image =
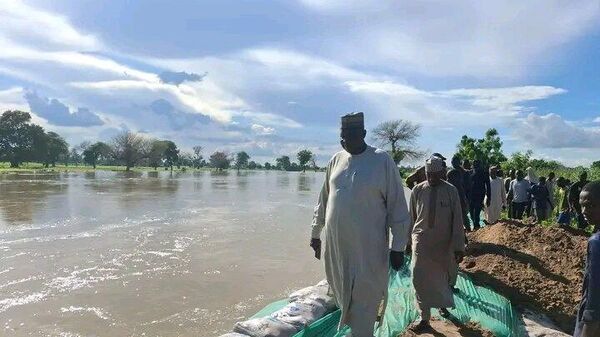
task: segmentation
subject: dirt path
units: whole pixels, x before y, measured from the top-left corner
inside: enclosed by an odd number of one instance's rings
[[[470,324],[465,325],[448,321],[433,320],[431,323],[432,330],[428,332],[417,334],[409,330],[400,335],[399,337],[413,337],[417,336],[422,337],[494,337],[490,332],[481,330],[478,326]]]
[[[470,243],[467,252],[467,256],[461,265],[461,269],[472,277],[476,283],[491,287],[508,298],[515,304],[530,308],[545,314],[557,323],[562,330],[569,332],[573,329],[574,319],[580,295],[587,242],[586,234],[571,228],[547,227],[505,221],[468,234]]]

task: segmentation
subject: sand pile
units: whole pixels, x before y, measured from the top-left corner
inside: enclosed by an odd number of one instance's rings
[[[431,321],[432,330],[418,335],[409,330],[400,335],[399,337],[412,337],[416,336],[423,337],[492,337],[494,335],[488,331],[483,330],[478,326],[474,324],[469,324],[465,325],[458,322],[435,320]]]
[[[475,282],[492,288],[510,299],[515,305],[527,307],[546,314],[564,331],[572,332],[577,306],[580,299],[587,238],[581,231],[556,227],[544,227],[512,221],[505,221],[468,234],[469,245],[465,259],[461,264],[461,269],[472,277]]]

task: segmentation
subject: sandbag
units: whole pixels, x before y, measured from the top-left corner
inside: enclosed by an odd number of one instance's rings
[[[243,322],[239,322],[234,325],[234,332],[246,335],[252,337],[290,337],[301,330],[292,325],[276,320],[270,317],[265,318],[257,318],[248,320]]]
[[[298,302],[303,300],[316,301],[321,303],[325,306],[326,312],[332,311],[336,306],[334,298],[329,294],[329,286],[326,280],[323,280],[316,285],[304,288],[292,293],[289,297],[289,302]]]
[[[272,318],[285,323],[290,324],[297,328],[298,330],[302,330],[322,317],[328,312],[325,304],[318,301],[310,300],[305,298],[296,302],[293,302],[271,315]]]
[[[547,317],[540,313],[535,313],[529,310],[525,309],[522,314],[522,318],[524,325],[524,336],[529,337],[570,337],[570,335],[563,332],[559,331],[555,324]]]
[[[221,337],[248,337],[250,336],[238,333],[228,333],[220,336]]]

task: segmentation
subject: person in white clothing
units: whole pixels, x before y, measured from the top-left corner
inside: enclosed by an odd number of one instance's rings
[[[342,116],[341,135],[341,144],[344,150],[336,153],[327,165],[325,180],[316,206],[312,227],[312,236],[310,245],[315,252],[315,257],[320,258],[321,250],[321,233],[324,228],[326,242],[324,256],[326,276],[337,305],[341,310],[341,318],[339,328],[349,325],[354,337],[372,337],[380,305],[387,297],[390,264],[397,271],[404,265],[404,251],[408,240],[411,223],[403,187],[397,166],[388,153],[367,145],[364,141],[365,135],[363,112]],[[390,229],[393,236],[390,253],[389,238]]]
[[[490,198],[491,199],[489,203],[486,202],[485,205],[490,205],[485,207],[484,211],[485,213],[485,220],[486,224],[493,224],[497,222],[500,218],[502,209],[506,207],[506,193],[503,179],[497,176],[498,170],[496,166],[490,167],[490,185],[491,189]]]

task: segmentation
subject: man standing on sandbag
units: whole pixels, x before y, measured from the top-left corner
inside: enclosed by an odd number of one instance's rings
[[[321,245],[320,234],[325,226],[325,243],[324,260],[327,279],[341,313],[340,329],[346,325],[351,326],[353,337],[372,337],[381,301],[387,299],[389,263],[396,270],[400,269],[404,262],[404,252],[408,237],[410,219],[398,168],[388,153],[367,145],[364,140],[366,135],[363,112],[345,115],[341,119],[341,144],[344,150],[335,154],[328,164],[324,183],[320,193],[313,220],[311,245],[318,259],[321,254]],[[389,234],[390,228],[393,236],[390,254],[389,246]]]
[[[454,307],[453,293],[450,284],[450,279],[464,256],[465,246],[465,234],[463,226],[460,198],[456,188],[442,179],[443,166],[441,160],[435,157],[430,157],[426,163],[427,181],[416,186],[412,191],[410,202],[410,212],[413,223],[412,240],[413,253],[412,257],[413,285],[416,292],[417,304],[421,313],[421,321],[411,329],[418,334],[430,329],[431,308],[439,308],[441,316],[449,316],[448,308]]]
[[[582,298],[578,312],[577,317],[574,337],[595,337],[600,336],[600,180],[596,180],[585,185],[582,190],[579,197],[580,210],[588,224],[594,227],[594,233],[588,241],[587,257],[582,294]]]

